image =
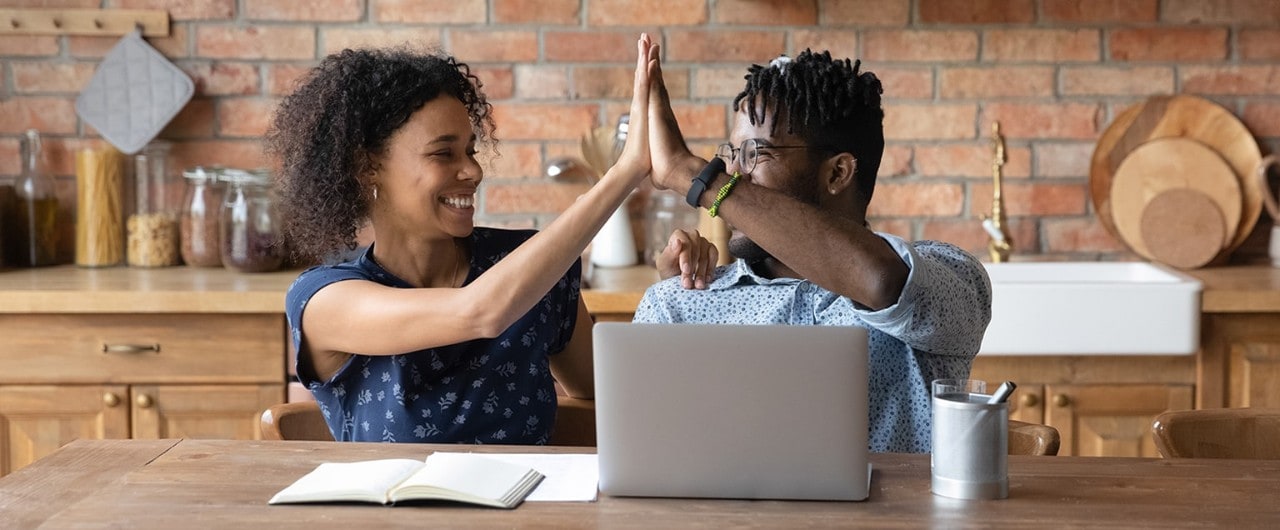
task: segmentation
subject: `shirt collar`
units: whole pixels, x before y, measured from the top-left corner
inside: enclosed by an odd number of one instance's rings
[[[756,274],[750,265],[744,259],[738,259],[725,266],[708,287],[709,290],[724,290],[739,285],[785,285],[799,283],[805,280],[795,278],[783,277],[771,279]]]

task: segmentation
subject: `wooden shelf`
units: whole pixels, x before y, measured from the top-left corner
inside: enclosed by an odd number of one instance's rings
[[[170,34],[168,13],[164,10],[75,9],[0,8],[0,35],[69,35],[92,36],[123,36],[139,27],[145,37],[164,37]]]

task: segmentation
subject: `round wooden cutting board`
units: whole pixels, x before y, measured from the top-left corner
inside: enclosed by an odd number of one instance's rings
[[[1219,154],[1233,170],[1243,197],[1242,212],[1231,238],[1215,260],[1221,262],[1248,237],[1258,219],[1261,209],[1262,192],[1252,174],[1262,156],[1257,143],[1244,125],[1226,109],[1206,99],[1188,95],[1152,97],[1120,113],[1101,135],[1092,157],[1090,169],[1090,197],[1100,222],[1114,236],[1121,239],[1113,219],[1113,205],[1109,196],[1116,171],[1131,151],[1150,140],[1161,138],[1182,137],[1198,141]]]
[[[1208,147],[1188,138],[1162,138],[1147,142],[1133,150],[1120,165],[1115,173],[1109,195],[1114,225],[1121,240],[1137,253],[1149,259],[1156,259],[1145,243],[1141,230],[1142,221],[1149,202],[1166,191],[1176,189],[1188,189],[1202,193],[1212,201],[1225,222],[1226,242],[1230,242],[1236,232],[1242,212],[1242,201],[1240,184],[1233,171],[1221,157]]]
[[[1210,263],[1227,242],[1226,225],[1230,224],[1223,216],[1216,204],[1208,195],[1191,189],[1175,188],[1162,192],[1152,199],[1142,213],[1140,223],[1141,238],[1149,250],[1153,260],[1183,269],[1195,269]]]

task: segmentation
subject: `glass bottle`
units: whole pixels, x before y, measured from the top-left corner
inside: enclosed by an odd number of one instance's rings
[[[221,227],[221,260],[224,267],[241,272],[266,272],[278,270],[283,262],[281,229],[270,192],[270,176],[262,171],[254,172],[229,169],[222,174],[225,186],[219,223]]]
[[[135,203],[134,211],[126,223],[128,232],[127,261],[130,266],[149,267],[158,267],[178,265],[180,256],[178,241],[178,219],[169,197],[171,184],[167,166],[170,146],[167,142],[152,142],[133,157]]]
[[[221,257],[220,232],[219,220],[223,190],[218,179],[218,172],[199,167],[183,172],[186,182],[185,198],[181,217],[181,257],[187,265],[197,267],[218,267],[222,266]]]
[[[16,202],[12,232],[15,240],[12,245],[15,254],[10,257],[14,265],[30,267],[52,265],[56,263],[58,237],[56,225],[58,203],[53,179],[45,173],[41,160],[42,148],[39,131],[28,129],[21,142],[22,174],[15,186]]]
[[[7,266],[14,252],[10,247],[15,238],[10,232],[16,220],[16,197],[13,184],[9,182],[0,182],[0,268]]]

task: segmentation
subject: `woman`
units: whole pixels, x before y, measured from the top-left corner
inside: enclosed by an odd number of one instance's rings
[[[646,124],[650,67],[657,64],[657,45],[643,34],[638,42],[630,136],[617,163],[595,185],[541,232],[474,227],[475,192],[484,175],[475,157],[477,145],[494,139],[491,108],[469,68],[451,57],[398,50],[346,50],[326,58],[280,106],[267,137],[269,150],[280,158],[281,203],[288,212],[290,240],[303,254],[320,258],[354,246],[355,233],[367,220],[374,228],[375,242],[355,260],[307,269],[288,290],[286,311],[292,339],[298,351],[297,373],[317,399],[336,440],[537,444],[546,443],[554,423],[556,402],[553,377],[571,397],[593,396],[590,319],[579,296],[581,252],[610,215],[650,171]]]

